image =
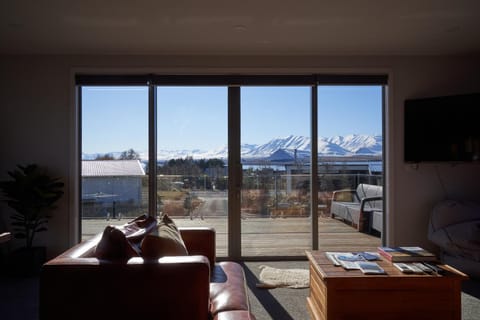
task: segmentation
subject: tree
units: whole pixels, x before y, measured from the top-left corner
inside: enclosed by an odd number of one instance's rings
[[[140,155],[134,149],[130,148],[129,150],[122,152],[119,158],[121,160],[140,160]]]
[[[108,153],[104,154],[98,154],[95,159],[96,160],[115,160],[115,159],[112,154]]]
[[[223,160],[217,158],[214,158],[210,159],[201,159],[196,161],[197,166],[203,170],[201,171],[205,171],[208,168],[221,168],[225,167]]]

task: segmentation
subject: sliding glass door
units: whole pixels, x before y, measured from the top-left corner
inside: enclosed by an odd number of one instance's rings
[[[310,87],[241,87],[241,140],[242,150],[241,154],[242,172],[241,212],[242,256],[300,256],[311,247],[310,208],[310,164],[311,144],[310,129],[311,91]]]
[[[159,211],[169,214],[179,227],[198,226],[214,227],[216,231],[217,251],[217,256],[227,256],[228,239],[227,234],[228,204],[227,194],[228,188],[227,103],[227,87],[189,87],[185,86],[179,87],[161,86],[156,88],[158,97],[157,104],[157,195]]]
[[[332,201],[343,201],[347,210],[353,198],[333,198],[342,190],[354,190],[363,185],[372,185],[383,196],[383,115],[386,77],[371,77],[269,76],[221,77],[171,76],[107,77],[85,76],[78,79],[80,113],[81,171],[81,238],[87,238],[102,231],[107,224],[121,224],[141,214],[160,215],[167,212],[180,227],[202,226],[213,227],[217,233],[217,256],[234,258],[249,257],[301,257],[309,249],[333,250],[338,246],[372,247],[380,245],[384,230],[383,197],[363,220],[351,219],[352,211],[343,216],[334,212]]]
[[[144,86],[83,86],[81,92],[82,109],[81,132],[81,220],[82,240],[103,231],[105,225],[116,224],[122,224],[131,219],[142,214],[148,214],[148,177],[145,172],[148,146],[148,88]]]
[[[360,251],[369,247],[373,248],[380,245],[384,219],[383,208],[383,124],[382,117],[384,100],[383,95],[384,86],[379,85],[319,85],[317,90],[318,100],[318,185],[319,247],[329,248],[333,251],[341,243],[351,237],[355,237],[356,241],[351,241],[350,247]],[[340,232],[336,234],[324,235],[323,230],[330,223],[339,221],[343,223],[338,225],[347,231],[356,230],[355,233]],[[360,200],[366,197],[377,197],[377,199],[365,202],[364,208],[360,211]]]

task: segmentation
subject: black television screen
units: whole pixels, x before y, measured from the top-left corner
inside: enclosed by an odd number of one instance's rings
[[[410,99],[405,101],[404,135],[404,154],[406,162],[453,162],[480,161],[480,93],[417,99]]]

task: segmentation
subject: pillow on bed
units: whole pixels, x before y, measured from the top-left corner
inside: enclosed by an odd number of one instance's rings
[[[166,213],[161,219],[156,229],[145,236],[141,243],[141,256],[147,259],[157,259],[164,256],[183,256],[188,255],[187,250],[179,231],[177,227]]]
[[[132,257],[139,256],[137,249],[130,243],[125,235],[122,230],[114,226],[107,226],[104,230],[102,237],[97,246],[95,250],[95,255],[98,259],[113,260],[127,260]]]

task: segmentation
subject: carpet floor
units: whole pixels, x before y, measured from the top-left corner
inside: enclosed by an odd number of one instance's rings
[[[244,262],[243,264],[249,290],[249,296],[252,312],[256,316],[257,320],[266,320],[270,319],[281,320],[298,320],[309,319],[308,312],[306,306],[306,299],[309,293],[309,288],[300,289],[282,288],[269,289],[259,288],[255,285],[260,282],[260,274],[261,270],[260,266],[265,265],[276,268],[287,269],[309,269],[308,261],[285,261],[265,262],[261,262]]]
[[[308,261],[277,261],[267,262],[264,261],[260,262],[243,262],[249,293],[249,297],[252,310],[258,320],[292,320],[290,319],[300,320],[309,319],[309,316],[306,305],[306,299],[309,293],[309,289],[301,289],[279,288],[269,289],[259,288],[255,285],[260,282],[259,277],[261,270],[260,266],[267,265],[274,268],[287,269],[295,269],[299,268],[308,269]],[[480,320],[480,279],[463,281],[462,290],[462,320]]]

